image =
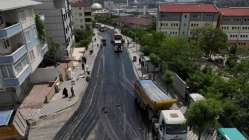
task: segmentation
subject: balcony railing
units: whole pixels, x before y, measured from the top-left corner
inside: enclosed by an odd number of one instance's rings
[[[10,26],[6,27],[2,29],[0,29],[0,39],[4,38],[8,38],[22,31],[21,24],[19,23],[15,23],[17,24],[14,24]]]
[[[25,45],[23,45],[20,47],[12,53],[7,55],[4,55],[0,56],[0,63],[10,63],[15,62],[21,58],[21,57],[27,53],[27,49],[26,49]]]

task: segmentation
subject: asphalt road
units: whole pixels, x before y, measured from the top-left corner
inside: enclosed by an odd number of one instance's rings
[[[141,113],[137,107],[134,102],[134,94],[132,84],[136,79],[135,75],[133,71],[132,64],[130,60],[126,49],[121,53],[114,53],[114,50],[110,42],[111,40],[111,33],[107,31],[101,35],[107,40],[107,46],[100,49],[99,53],[96,59],[94,67],[92,73],[92,77],[84,97],[83,97],[80,105],[78,109],[70,119],[64,126],[56,135],[55,140],[83,140],[88,139],[89,135],[93,136],[95,140],[143,140],[148,139],[148,128],[143,118]]]

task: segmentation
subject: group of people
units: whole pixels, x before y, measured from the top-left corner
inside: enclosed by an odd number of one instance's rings
[[[70,89],[71,91],[71,96],[69,97],[69,94],[67,88],[65,88],[64,87],[63,92],[62,95],[63,93],[63,98],[68,98],[68,97],[71,98],[75,96],[74,89],[72,85]]]

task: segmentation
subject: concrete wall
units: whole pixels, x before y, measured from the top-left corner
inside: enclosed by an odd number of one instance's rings
[[[47,83],[47,82],[56,80],[56,79],[59,75],[59,74],[55,67],[48,67],[44,68],[39,68],[32,74],[30,78],[32,83],[34,84],[41,83]]]
[[[175,90],[175,92],[176,90],[178,94],[183,98],[184,98],[186,91],[187,86],[186,82],[181,79],[177,74],[175,74],[173,80],[173,86]]]

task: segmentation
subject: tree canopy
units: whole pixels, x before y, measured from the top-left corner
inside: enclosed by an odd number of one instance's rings
[[[204,100],[196,102],[190,105],[190,108],[188,109],[186,117],[187,117],[187,121],[188,123],[191,127],[198,135],[198,139],[200,140],[202,132],[209,128],[213,128],[216,126],[219,114],[222,112],[221,104],[217,101],[213,99],[207,99],[209,100]]]

